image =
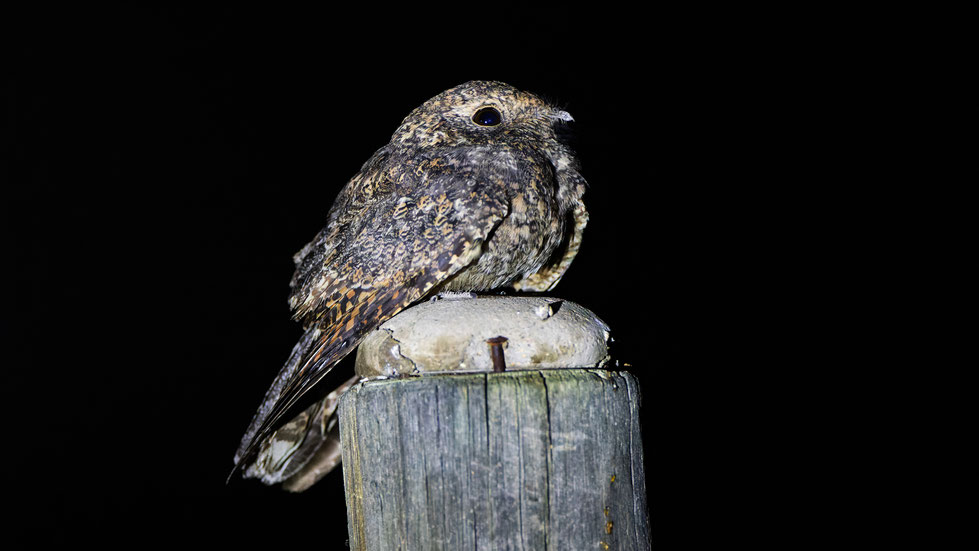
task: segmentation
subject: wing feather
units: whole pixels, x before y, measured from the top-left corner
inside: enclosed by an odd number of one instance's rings
[[[392,194],[362,210],[358,222],[348,227],[348,235],[335,235],[325,266],[306,277],[308,293],[294,303],[298,315],[309,328],[270,388],[244,436],[236,456],[236,471],[244,466],[287,411],[291,408],[371,331],[398,312],[424,297],[432,288],[450,278],[479,257],[484,242],[509,212],[504,192],[491,183],[472,180],[460,181],[459,176],[445,175],[406,195]]]

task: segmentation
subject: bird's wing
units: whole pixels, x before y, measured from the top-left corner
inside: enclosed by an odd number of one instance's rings
[[[348,182],[337,196],[328,214],[327,222],[320,232],[307,244],[293,256],[296,269],[291,281],[290,305],[294,309],[303,296],[309,294],[311,285],[316,275],[321,273],[324,266],[329,266],[338,246],[342,244],[346,229],[359,218],[362,213],[394,191],[383,169],[384,165],[391,157],[391,149],[387,146],[378,150],[364,166],[361,171]]]
[[[428,177],[410,193],[389,195],[362,211],[358,220],[347,227],[340,244],[335,246],[314,279],[310,292],[295,305],[298,315],[306,320],[309,328],[272,385],[243,439],[236,457],[236,470],[246,463],[283,415],[370,331],[473,262],[481,254],[483,243],[508,213],[508,202],[501,186],[493,180],[442,172]]]

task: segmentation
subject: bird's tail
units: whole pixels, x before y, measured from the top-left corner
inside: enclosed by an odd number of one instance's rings
[[[257,478],[267,485],[282,483],[284,489],[294,492],[303,491],[334,469],[340,463],[341,457],[337,409],[342,395],[360,380],[360,376],[354,375],[319,401],[313,404],[281,426],[260,442],[254,459],[243,459],[242,472],[246,478]]]
[[[318,327],[312,327],[306,331],[294,347],[286,363],[281,369],[272,385],[264,396],[262,403],[250,423],[234,456],[234,462],[237,468],[231,473],[232,477],[238,469],[243,467],[240,463],[258,432],[287,385],[318,343],[323,330]]]

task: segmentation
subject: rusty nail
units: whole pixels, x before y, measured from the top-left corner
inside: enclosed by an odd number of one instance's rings
[[[494,372],[502,372],[506,370],[505,359],[503,345],[509,340],[501,335],[487,340],[486,341],[490,348],[490,355],[492,360]]]

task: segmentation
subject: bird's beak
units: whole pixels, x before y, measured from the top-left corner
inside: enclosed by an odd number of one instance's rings
[[[555,110],[550,113],[550,118],[557,121],[568,122],[574,122],[574,118],[567,112],[562,110]]]

